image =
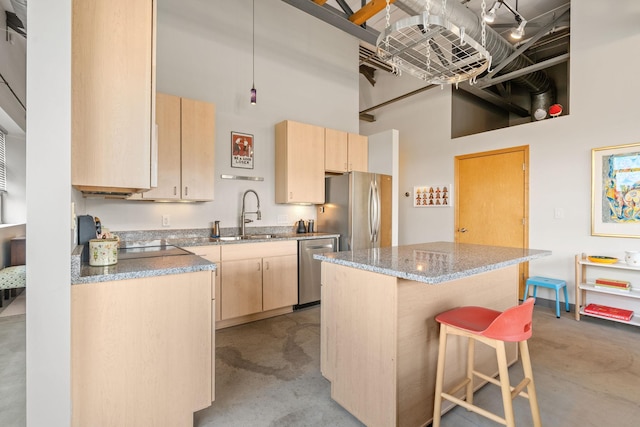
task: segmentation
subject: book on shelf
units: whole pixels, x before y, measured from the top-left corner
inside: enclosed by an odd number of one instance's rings
[[[631,285],[629,281],[610,279],[603,278],[599,278],[595,280],[595,284],[598,285],[613,287],[623,289],[630,289]]]
[[[595,304],[592,303],[587,305],[584,310],[585,313],[590,314],[621,320],[629,321],[633,317],[634,313],[633,311],[619,308]]]
[[[631,287],[631,282],[625,281],[627,280],[606,279],[600,278],[601,279],[596,279],[596,283],[600,285],[618,286],[618,287],[622,288],[626,288]]]

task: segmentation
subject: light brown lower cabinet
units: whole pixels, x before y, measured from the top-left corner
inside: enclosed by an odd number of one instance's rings
[[[212,271],[197,272],[109,282],[75,285],[71,286],[71,368],[72,426],[130,427],[147,426],[193,426],[193,412],[210,406],[213,399],[213,378],[214,320],[215,305],[212,295]]]
[[[251,314],[262,311],[262,258],[251,258],[251,259],[223,261],[222,285],[221,318],[223,320]]]
[[[263,296],[262,307],[264,311],[280,308],[286,306],[291,306],[298,303],[297,280],[297,255],[288,255],[284,256],[268,257],[263,258],[263,275],[262,292]]]
[[[297,241],[231,244],[222,246],[221,259],[221,321],[245,317],[247,322],[260,318],[269,317],[267,311],[273,315],[282,313],[272,311],[280,309],[291,311],[298,299],[297,282]],[[243,323],[241,319],[233,324]]]

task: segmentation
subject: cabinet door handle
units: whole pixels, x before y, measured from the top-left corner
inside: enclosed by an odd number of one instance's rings
[[[260,271],[261,269],[261,263],[259,262],[258,261],[257,266],[258,266],[257,271]]]
[[[188,195],[188,186],[185,186],[185,196]]]
[[[266,270],[269,270],[269,262],[266,262]]]
[[[174,188],[173,195],[177,195],[177,186],[174,186]]]
[[[290,192],[289,197],[289,199],[293,199],[293,192]]]
[[[344,169],[347,170],[347,163],[344,164]]]

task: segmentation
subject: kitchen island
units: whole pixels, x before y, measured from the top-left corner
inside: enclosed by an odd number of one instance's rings
[[[331,397],[367,426],[421,426],[430,422],[432,418],[438,348],[439,328],[433,317],[443,311],[463,305],[478,305],[501,311],[518,303],[518,264],[550,255],[551,251],[439,242],[422,244],[315,255],[322,263],[321,348],[321,372],[331,383]],[[447,353],[446,389],[460,382],[464,377],[466,358],[466,342],[459,338],[450,338]],[[485,346],[476,346],[476,369],[491,375],[498,374],[494,351]],[[517,360],[516,345],[508,345],[508,359],[511,364]],[[480,387],[482,383],[476,382],[473,387]]]
[[[93,266],[81,261],[82,245],[75,248],[71,260],[71,366],[72,426],[193,426],[193,412],[210,406],[215,397],[215,265],[187,251],[169,245],[141,247],[134,250],[120,249],[117,263],[109,266]]]

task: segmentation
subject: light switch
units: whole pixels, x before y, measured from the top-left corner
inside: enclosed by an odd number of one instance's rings
[[[563,219],[564,217],[564,209],[562,208],[555,208],[554,211],[554,218],[557,219]]]
[[[171,215],[166,214],[162,215],[162,226],[165,227],[169,227],[170,225],[170,216]]]

